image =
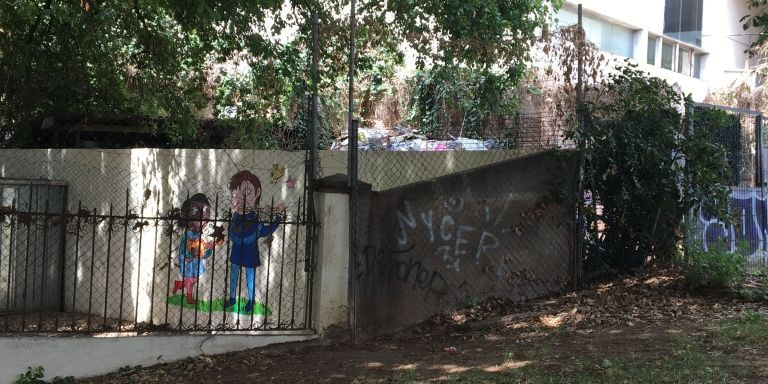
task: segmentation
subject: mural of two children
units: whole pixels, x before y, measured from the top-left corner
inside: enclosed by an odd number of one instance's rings
[[[255,304],[255,270],[261,263],[258,239],[272,235],[278,228],[285,210],[281,203],[271,223],[264,223],[259,220],[258,208],[262,192],[261,183],[258,177],[244,169],[231,177],[229,184],[231,195],[231,215],[228,232],[231,243],[229,257],[230,267],[229,286],[229,296],[225,301],[225,308],[234,307],[240,303],[238,295],[241,285],[240,279],[241,269],[245,269],[245,278],[247,293],[247,302],[242,311],[252,314]],[[213,256],[214,249],[222,245],[225,239],[224,228],[215,226],[210,220],[210,204],[208,198],[201,192],[189,197],[181,206],[181,218],[178,223],[185,231],[181,239],[177,260],[181,279],[174,282],[173,295],[182,290],[186,293],[186,302],[190,305],[197,305],[194,292],[200,277],[206,272],[205,261]],[[240,308],[235,308],[236,312],[240,312]]]

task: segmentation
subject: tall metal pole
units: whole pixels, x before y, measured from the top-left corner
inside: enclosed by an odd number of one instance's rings
[[[311,130],[310,135],[310,157],[312,166],[310,170],[310,184],[313,192],[317,176],[317,167],[318,125],[318,85],[319,81],[318,68],[318,18],[317,14],[314,10],[312,13],[312,52],[311,75],[311,115],[310,126]]]
[[[578,108],[582,107],[584,94],[583,85],[583,71],[584,67],[583,60],[583,51],[585,36],[582,20],[582,4],[578,3],[578,18],[577,63],[577,104]]]
[[[309,285],[311,293],[313,286],[313,280],[312,276],[315,264],[315,254],[314,250],[315,242],[316,218],[314,194],[316,189],[318,158],[317,154],[318,138],[318,85],[319,81],[318,70],[318,19],[317,14],[314,10],[311,15],[312,21],[312,28],[311,37],[312,41],[311,76],[311,94],[309,102],[309,120],[310,126],[309,145],[309,156],[307,168],[306,218],[308,225],[308,229],[306,239],[305,249],[308,254],[304,267],[305,272],[309,273]],[[312,301],[310,299],[308,308],[310,315],[312,308]],[[311,327],[312,316],[309,315],[307,324]]]
[[[355,8],[355,0],[351,0],[350,19],[349,56],[349,91],[348,96],[349,100],[348,111],[348,178],[349,200],[349,265],[348,270],[349,274],[348,289],[349,311],[349,319],[351,331],[350,340],[352,345],[356,345],[356,261],[357,249],[356,244],[357,230],[357,209],[357,165],[358,143],[357,122],[354,118],[354,94],[355,56],[355,31],[356,27]]]
[[[577,189],[579,196],[577,197],[575,234],[573,263],[574,267],[573,280],[573,289],[577,289],[581,280],[584,249],[583,245],[584,241],[585,222],[583,213],[584,205],[582,201],[584,189],[584,170],[585,166],[584,149],[584,142],[577,143],[577,147],[582,151],[579,156],[580,157],[577,185]],[[583,129],[582,105],[583,101],[583,44],[585,37],[582,22],[582,4],[578,4],[578,34],[576,43],[577,55],[577,96],[576,104],[579,129]],[[596,197],[593,189],[592,194],[593,202]]]

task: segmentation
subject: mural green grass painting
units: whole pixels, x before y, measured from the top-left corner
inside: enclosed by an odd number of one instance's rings
[[[215,299],[212,301],[198,300],[196,304],[191,304],[187,303],[185,295],[180,294],[168,296],[168,304],[178,306],[182,306],[186,309],[196,309],[200,312],[224,312],[237,313],[243,315],[254,315],[271,316],[271,310],[261,303],[255,303],[252,312],[246,312],[245,309],[248,299],[240,298],[234,306],[226,307],[226,299]]]

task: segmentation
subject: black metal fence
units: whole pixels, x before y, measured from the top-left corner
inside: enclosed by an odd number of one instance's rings
[[[287,208],[273,201],[267,209],[239,212],[224,204],[225,198],[217,193],[210,200],[201,194],[189,194],[182,205],[163,212],[134,207],[128,190],[120,207],[110,203],[105,214],[77,203],[75,209],[67,209],[65,184],[16,180],[6,180],[0,187],[2,202],[0,209],[0,332],[122,332],[218,330],[236,331],[308,330],[311,326],[311,252],[307,252],[305,240],[315,224],[308,220],[306,197]],[[147,191],[143,199],[148,200],[160,198]]]

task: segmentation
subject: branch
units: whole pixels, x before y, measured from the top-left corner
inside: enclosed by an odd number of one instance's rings
[[[39,26],[42,21],[42,17],[45,15],[46,11],[51,9],[52,0],[47,0],[44,7],[42,11],[36,18],[34,23],[28,32],[25,40],[26,44],[30,44],[33,40],[36,32]]]
[[[133,8],[134,12],[145,30],[147,29],[147,27],[145,19],[140,9],[139,2],[139,0],[133,0]]]

